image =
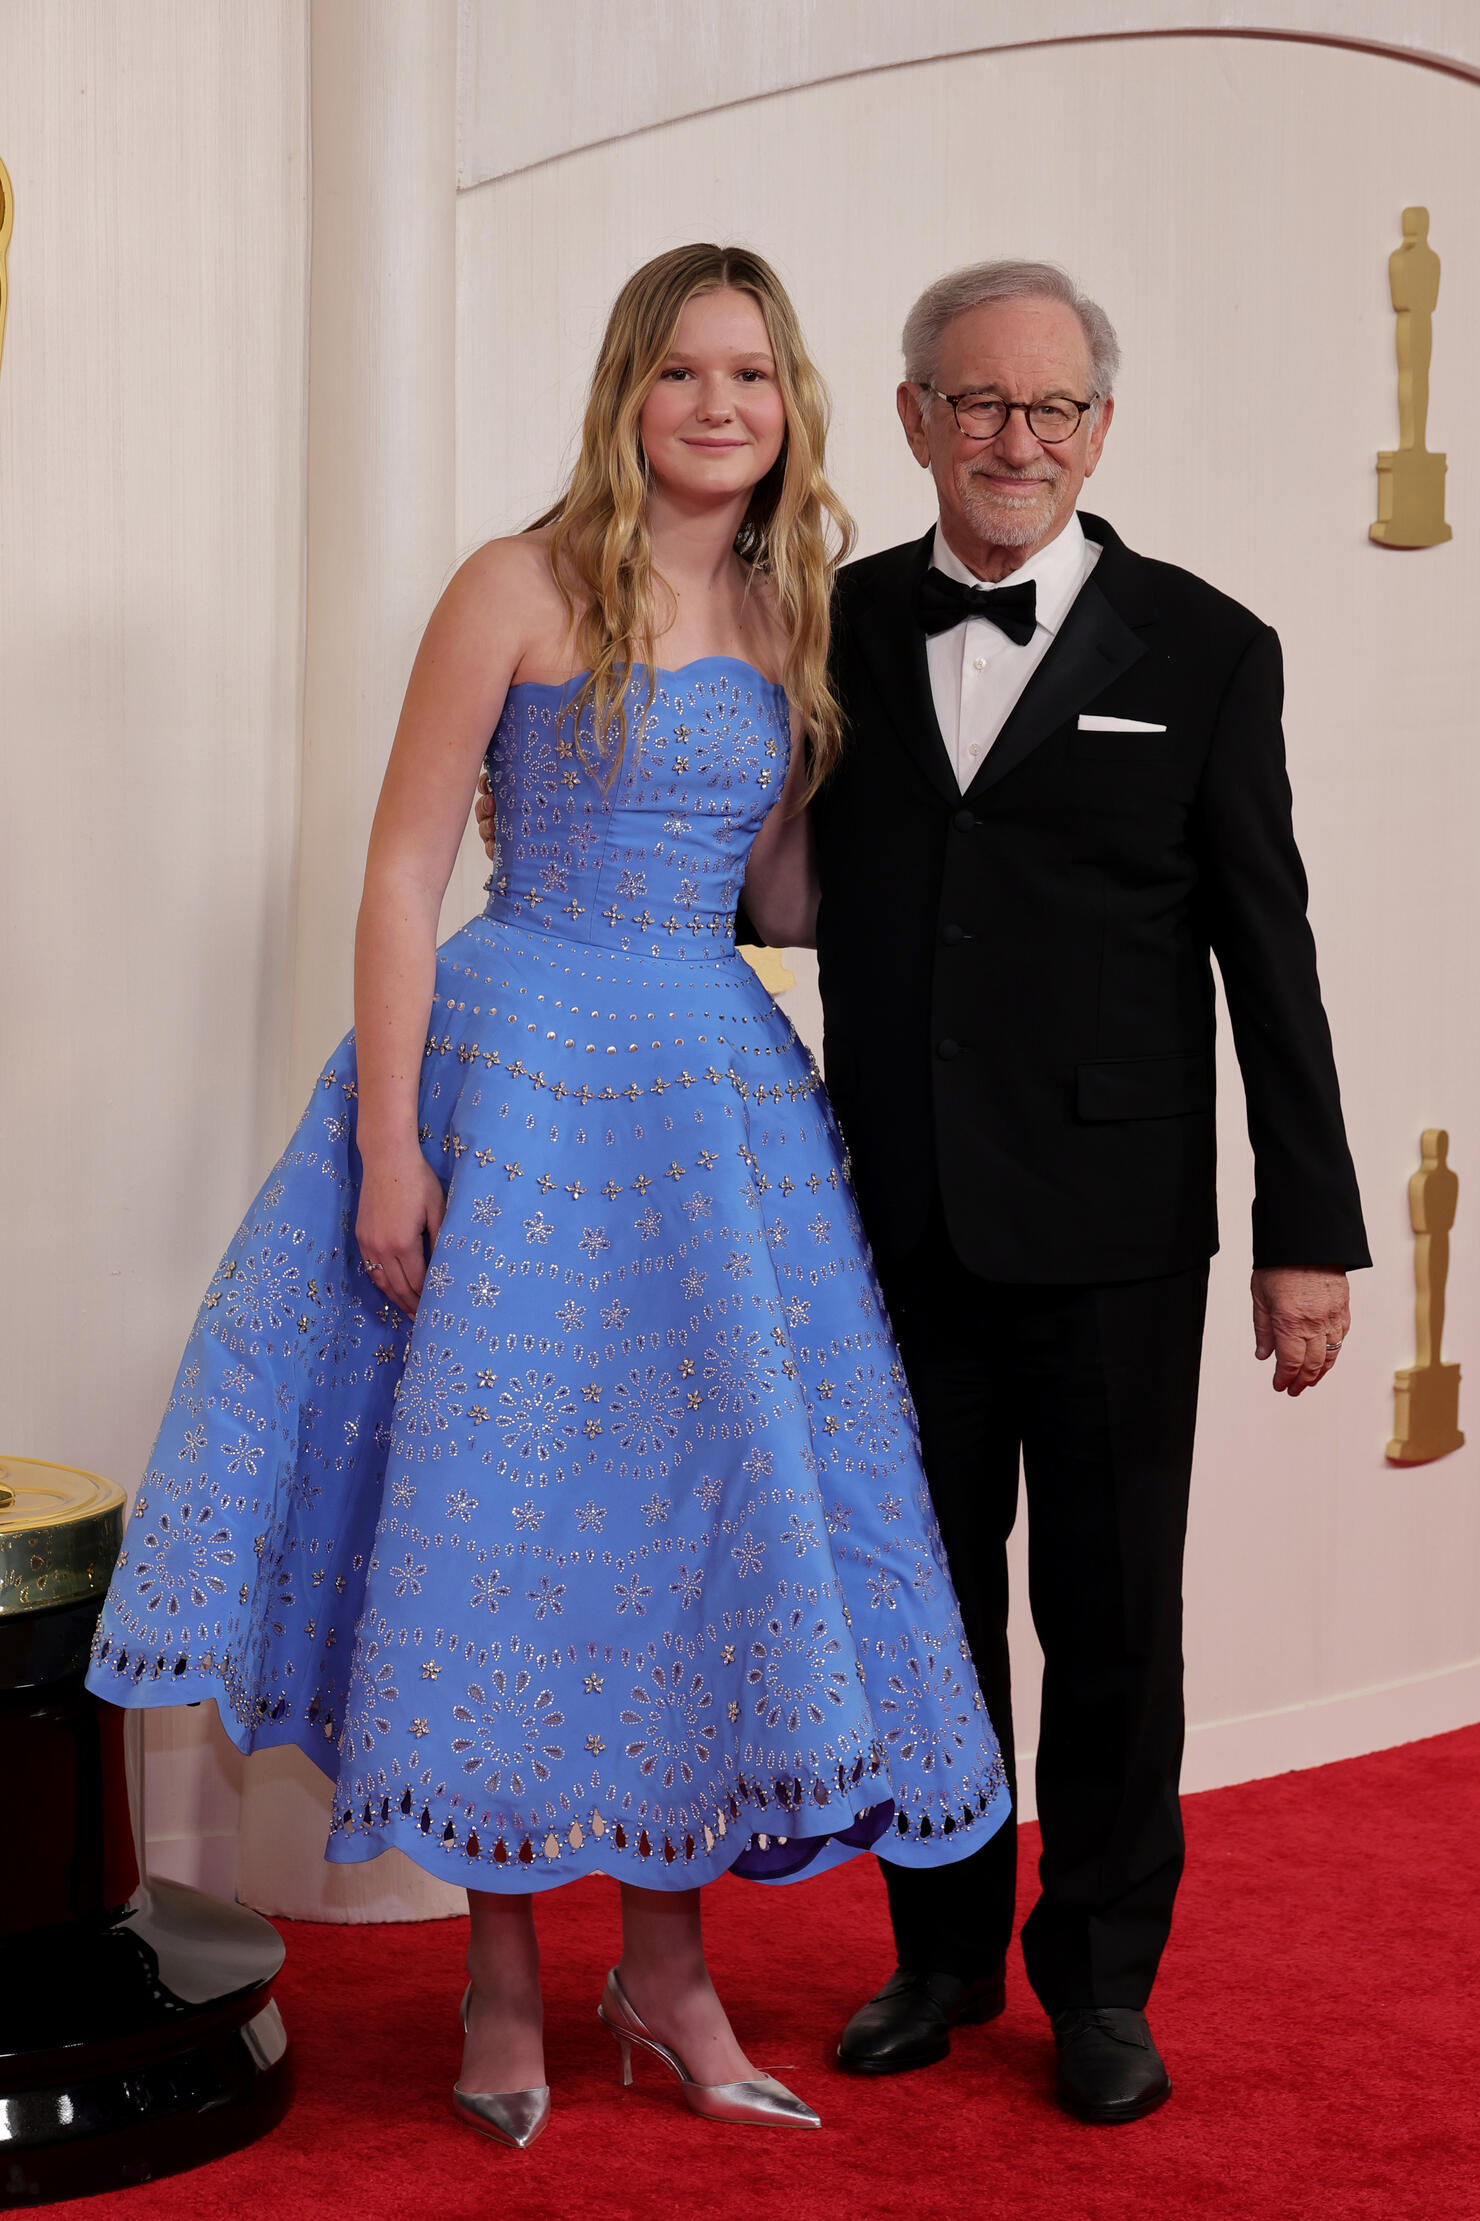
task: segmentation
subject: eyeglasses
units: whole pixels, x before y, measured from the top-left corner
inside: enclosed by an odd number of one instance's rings
[[[1058,445],[1073,437],[1085,416],[1099,397],[1095,394],[1083,402],[1059,397],[1036,403],[1009,402],[993,397],[971,393],[948,395],[928,384],[922,390],[949,403],[960,430],[969,437],[986,441],[1001,434],[1014,412],[1021,412],[1033,436],[1043,445]]]

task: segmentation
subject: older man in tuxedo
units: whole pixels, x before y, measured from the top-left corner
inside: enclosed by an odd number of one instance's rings
[[[1213,955],[1222,976],[1254,1144],[1253,1305],[1256,1355],[1275,1358],[1274,1388],[1297,1396],[1326,1377],[1349,1327],[1346,1270],[1369,1262],[1315,961],[1283,757],[1281,649],[1270,627],[1194,575],[1134,553],[1077,503],[1111,429],[1118,348],[1107,316],[1051,265],[995,263],[960,271],[929,287],[907,320],[898,409],[912,454],[934,480],[939,516],[921,539],[854,563],[839,575],[834,660],[849,733],[843,762],[815,805],[826,1070],[920,1421],[925,1463],[981,1683],[1012,1769],[1006,1547],[1025,1474],[1031,1607],[1045,1658],[1037,1768],[1041,1893],[1021,1932],[1026,1970],[1057,2037],[1059,2099],[1086,2120],[1130,2121],[1164,2101],[1171,2086],[1144,2017],[1183,1865],[1181,1575],[1208,1267],[1216,1246]],[[886,1868],[899,1967],[842,2034],[841,2064],[881,2075],[943,2057],[952,2025],[999,2012],[1014,1912],[1015,1834],[1010,1825],[968,1859],[934,1871]]]

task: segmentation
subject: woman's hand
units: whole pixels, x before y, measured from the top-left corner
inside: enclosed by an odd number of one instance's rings
[[[418,1147],[412,1144],[407,1150],[364,1161],[356,1230],[361,1262],[374,1287],[410,1317],[414,1317],[425,1276],[427,1250],[435,1240],[446,1210],[443,1188]]]
[[[475,815],[479,837],[490,860],[495,857],[497,849],[497,835],[494,797],[486,768],[480,773],[475,798]]]

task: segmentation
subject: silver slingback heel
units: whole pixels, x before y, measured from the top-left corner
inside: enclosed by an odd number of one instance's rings
[[[632,2084],[632,2049],[637,2045],[660,2059],[679,2079],[685,2101],[693,2112],[711,2120],[754,2125],[787,2125],[815,2129],[821,2126],[819,2116],[780,2082],[769,2076],[727,2084],[703,2085],[696,2082],[677,2053],[652,2035],[646,2028],[623,1989],[616,1969],[611,1969],[597,2014],[619,2045],[622,2086]]]
[[[455,2084],[452,2093],[454,2110],[468,2125],[519,2150],[527,2149],[545,2128],[551,2109],[549,2086],[505,2092],[466,2092]],[[462,2026],[466,2033],[472,1988],[471,1982],[463,1994],[461,2009]]]

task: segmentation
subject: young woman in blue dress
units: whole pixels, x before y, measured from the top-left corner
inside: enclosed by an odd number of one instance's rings
[[[240,1747],[295,1740],[336,1782],[330,1858],[368,1859],[391,1845],[469,1887],[471,1926],[458,2113],[521,2148],[549,2119],[533,1895],[592,1870],[620,1881],[623,1947],[599,2004],[628,2080],[634,2050],[663,2060],[692,2109],[717,2119],[815,2127],[817,2115],[747,2058],[707,1975],[700,1886],[726,1869],[778,1882],[869,1849],[911,1865],[965,1855],[1005,1816],[1004,1772],[969,1659],[919,1461],[913,1418],[817,1070],[732,943],[737,895],[774,945],[810,943],[816,904],[804,804],[842,745],[827,669],[830,573],[852,530],[824,476],[825,397],[776,276],[749,252],[696,245],[658,256],[623,287],[602,344],[571,482],[539,526],[477,550],[448,585],[418,650],[373,826],[356,942],[356,1020],[206,1294],[100,1626],[92,1684],[118,1703],[215,1700]],[[486,912],[437,950],[437,915],[484,760],[496,799],[499,851]]]

